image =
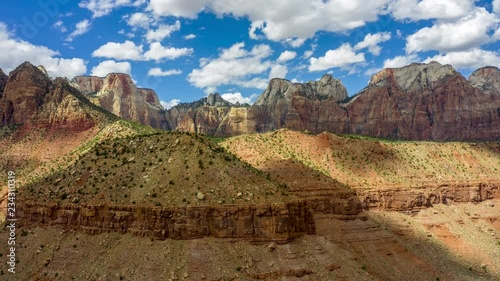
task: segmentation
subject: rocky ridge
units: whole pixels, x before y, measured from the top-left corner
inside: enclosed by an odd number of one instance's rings
[[[376,137],[421,140],[494,140],[500,137],[500,100],[499,96],[500,80],[500,71],[494,67],[487,67],[474,72],[468,80],[449,65],[442,65],[437,62],[426,64],[415,63],[401,68],[385,69],[374,75],[366,88],[349,100],[345,87],[330,75],[325,75],[318,81],[300,84],[281,79],[272,79],[267,88],[253,105],[249,107],[222,106],[200,107],[175,107],[166,112],[169,129],[216,135],[231,136],[254,132],[266,132],[284,128],[309,131],[317,134],[324,131],[346,134],[358,134]]]
[[[138,88],[129,75],[118,73],[109,73],[105,78],[89,76],[78,76],[72,79],[73,86],[82,92],[91,101],[95,104],[125,119],[137,122],[155,128],[166,129],[166,123],[161,104],[156,93],[151,89]]]

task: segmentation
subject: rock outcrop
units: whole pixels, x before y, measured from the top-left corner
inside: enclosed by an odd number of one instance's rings
[[[471,182],[469,183],[459,183],[441,184],[437,186],[423,186],[419,188],[413,188],[377,190],[357,190],[358,197],[364,210],[380,210],[417,212],[422,209],[431,207],[437,204],[470,203],[478,203],[487,200],[500,199],[500,182],[477,182],[475,183]]]
[[[37,114],[41,109],[45,96],[49,93],[52,82],[42,71],[28,62],[24,62],[9,74],[5,85],[4,92],[0,101],[0,113],[2,125],[13,125],[22,124]]]
[[[77,76],[72,81],[73,85],[83,93],[95,104],[125,119],[134,121],[155,128],[166,129],[166,122],[164,114],[164,110],[154,90],[137,88],[129,75],[117,73],[111,73],[104,78],[88,76]]]
[[[5,85],[7,81],[8,76],[6,75],[5,74],[1,68],[0,71],[0,99],[4,91]]]
[[[403,68],[385,69],[373,76],[368,86],[349,100],[344,86],[330,75],[325,75],[318,81],[301,84],[282,79],[273,79],[254,105],[249,107],[215,107],[199,109],[182,109],[175,107],[166,113],[170,129],[203,133],[213,135],[236,135],[246,133],[271,131],[283,128],[319,133],[324,131],[347,134],[359,134],[377,137],[422,140],[494,140],[500,137],[500,78],[499,69],[492,67],[486,67],[474,72],[468,80],[450,66],[432,62],[428,64],[412,64]]]
[[[315,233],[315,222],[312,212],[305,201],[297,201],[280,204],[264,205],[231,205],[187,207],[157,207],[93,205],[83,205],[69,204],[65,205],[24,202],[18,205],[17,217],[23,226],[42,225],[59,225],[67,228],[79,230],[91,234],[99,234],[108,232],[131,233],[139,236],[160,239],[190,239],[206,237],[227,238],[262,242],[267,241],[286,242],[292,239],[303,235]]]
[[[0,114],[3,125],[23,125],[23,130],[28,130],[36,128],[44,128],[52,130],[65,129],[65,131],[83,131],[91,127],[101,124],[107,120],[116,119],[116,117],[93,105],[86,99],[63,78],[58,78],[53,81],[42,71],[28,62],[25,62],[11,72],[7,79],[3,95],[0,98]]]
[[[209,135],[218,135],[219,127],[222,121],[234,105],[224,100],[218,93],[214,94],[211,94],[197,101],[190,103],[185,103],[174,107],[166,112],[167,128],[171,130],[176,130]]]
[[[386,69],[373,76],[368,87],[345,106],[348,112],[350,128],[349,133],[381,137],[422,140],[490,140],[500,138],[500,117],[498,110],[500,99],[485,93],[472,85],[449,65],[441,65],[435,61],[428,64],[413,64],[399,69]]]
[[[500,95],[500,70],[496,67],[485,67],[477,70],[470,75],[468,79],[472,86],[478,88],[484,92],[493,95]]]

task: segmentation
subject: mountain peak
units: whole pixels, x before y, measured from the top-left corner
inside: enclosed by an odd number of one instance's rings
[[[500,95],[500,69],[496,67],[492,66],[486,66],[475,71],[470,75],[468,79],[471,85],[484,91],[490,94]]]
[[[413,63],[407,66],[396,68],[390,68],[384,69],[372,76],[369,85],[382,86],[386,86],[394,82],[401,88],[407,90],[413,87],[428,87],[432,84],[442,79],[447,76],[454,75],[459,75],[451,65],[443,65],[435,61],[428,63]]]

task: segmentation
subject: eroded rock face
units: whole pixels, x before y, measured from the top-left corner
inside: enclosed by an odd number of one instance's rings
[[[185,131],[195,133],[213,135],[218,135],[219,127],[222,121],[234,105],[226,101],[218,94],[210,94],[210,95],[197,101],[191,103],[183,104],[174,107],[166,112],[166,117],[169,129],[174,130]]]
[[[500,199],[500,182],[495,182],[483,183],[444,184],[434,187],[409,188],[403,189],[379,190],[357,190],[358,197],[361,202],[363,209],[370,210],[410,211],[415,212],[425,208],[431,207],[437,204],[470,203],[478,203],[487,200]]]
[[[0,70],[0,99],[3,94],[3,93],[8,76],[6,75],[5,74],[1,68]]]
[[[104,78],[85,76],[80,76],[73,78],[72,83],[81,91],[94,103],[122,118],[134,121],[156,128],[166,129],[166,121],[163,112],[163,108],[154,90],[137,88],[129,75],[117,73],[111,73]]]
[[[433,62],[429,64],[413,64],[406,67],[395,69],[386,69],[373,76],[368,87],[345,106],[349,114],[350,133],[381,137],[398,138],[420,140],[489,140],[498,138],[500,134],[500,115],[498,111],[500,100],[484,93],[479,89],[473,86],[450,66]]]
[[[500,95],[500,70],[496,67],[486,67],[479,69],[474,72],[470,75],[468,79],[472,86],[478,88],[484,92],[493,95]]]
[[[99,234],[109,232],[130,233],[144,237],[149,237],[159,239],[190,239],[206,237],[229,238],[254,241],[272,241],[285,242],[302,235],[315,233],[315,223],[312,211],[304,201],[298,201],[281,204],[263,205],[230,205],[214,206],[180,207],[119,206],[97,205],[77,205],[71,204],[65,205],[24,202],[18,206],[18,217],[22,218],[24,226],[41,224],[46,226],[55,224],[93,234]]]
[[[40,111],[45,97],[49,92],[52,82],[42,71],[28,62],[25,62],[10,73],[5,84],[3,94],[0,100],[0,116],[2,125],[9,125],[22,124],[34,116]]]
[[[38,67],[33,66],[29,62],[25,62],[17,68],[11,72],[7,79],[3,95],[0,98],[0,115],[2,118],[2,125],[22,125],[20,132],[41,128],[47,129],[51,131],[57,131],[63,129],[64,132],[81,132],[115,118],[115,117],[94,105],[82,96],[78,90],[74,89],[66,79],[62,78],[57,78],[53,81]]]

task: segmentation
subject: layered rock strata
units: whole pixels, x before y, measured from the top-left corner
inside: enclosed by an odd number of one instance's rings
[[[23,226],[40,225],[58,225],[92,234],[99,234],[109,232],[129,233],[140,236],[158,239],[191,239],[205,237],[212,237],[254,241],[268,241],[285,242],[302,235],[315,233],[315,223],[312,212],[305,201],[294,201],[281,204],[255,205],[233,205],[182,207],[114,206],[104,205],[83,205],[69,204],[65,205],[24,202],[18,206],[17,216]]]

